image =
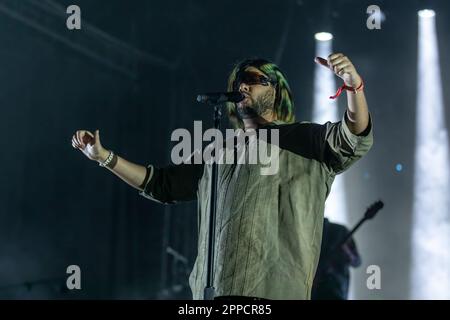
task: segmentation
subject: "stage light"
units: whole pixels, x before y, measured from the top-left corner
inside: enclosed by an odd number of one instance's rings
[[[320,32],[315,34],[315,39],[318,41],[331,41],[333,39],[333,35],[331,33],[325,32]]]
[[[411,295],[412,299],[450,299],[450,213],[449,196],[450,192],[448,134],[445,120],[437,37],[434,10],[420,10],[418,16],[419,21],[418,44],[418,59],[416,121],[416,138],[414,186],[412,249]]]
[[[418,11],[418,14],[420,18],[431,18],[435,17],[435,11],[433,10],[427,9],[422,10]]]

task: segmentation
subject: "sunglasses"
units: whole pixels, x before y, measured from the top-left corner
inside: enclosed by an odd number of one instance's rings
[[[270,80],[267,76],[259,74],[255,72],[245,71],[244,71],[237,74],[236,79],[233,84],[233,89],[234,91],[238,91],[241,84],[242,83],[244,83],[248,85],[254,85],[258,84],[262,85],[267,86],[270,84],[275,85],[277,81]]]

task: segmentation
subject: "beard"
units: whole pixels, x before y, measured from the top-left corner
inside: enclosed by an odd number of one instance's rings
[[[267,92],[260,96],[256,98],[256,101],[252,104],[248,105],[244,105],[240,107],[237,107],[237,114],[240,119],[245,119],[256,118],[261,116],[269,110],[273,109],[275,100],[274,90],[268,90]]]

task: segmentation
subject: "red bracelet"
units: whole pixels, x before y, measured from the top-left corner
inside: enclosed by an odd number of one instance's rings
[[[360,92],[364,87],[364,82],[362,78],[361,79],[361,84],[356,88],[345,85],[345,83],[340,87],[338,89],[335,95],[328,98],[333,99],[335,99],[341,95],[344,90],[351,91],[356,94],[359,90]]]

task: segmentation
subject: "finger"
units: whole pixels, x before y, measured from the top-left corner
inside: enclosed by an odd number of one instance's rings
[[[350,69],[352,68],[348,66],[343,68],[339,71],[338,70],[338,75],[341,76],[345,74],[346,73],[350,73],[352,69]]]
[[[330,63],[332,67],[333,67],[338,64],[344,62],[348,62],[348,61],[347,57],[343,56],[342,57],[338,57],[334,59],[331,60]]]
[[[338,64],[333,67],[334,72],[338,74],[339,73],[345,68],[350,67],[350,64],[347,62],[343,62],[339,64]]]
[[[80,144],[83,148],[86,147],[85,139],[86,135],[86,131],[82,130],[80,131],[79,132],[79,139],[78,139],[80,143]]]
[[[320,57],[316,57],[314,60],[316,63],[325,67],[329,68],[328,61],[325,59]]]
[[[101,144],[100,141],[100,136],[98,128],[95,132],[95,143],[97,143]]]
[[[77,142],[80,146],[84,147],[82,141],[82,131],[77,131],[76,134],[76,138]]]
[[[329,56],[328,56],[327,60],[329,65],[331,65],[333,61],[334,60],[338,59],[344,56],[343,54],[333,54]]]
[[[79,148],[79,145],[76,140],[75,136],[73,136],[72,139],[72,145],[75,145],[76,148]]]
[[[77,136],[74,136],[73,141],[78,148],[82,148],[81,145],[78,141],[76,137]]]
[[[327,59],[329,63],[332,60],[336,59],[336,58],[344,56],[342,53],[333,53],[335,54],[330,54]]]

